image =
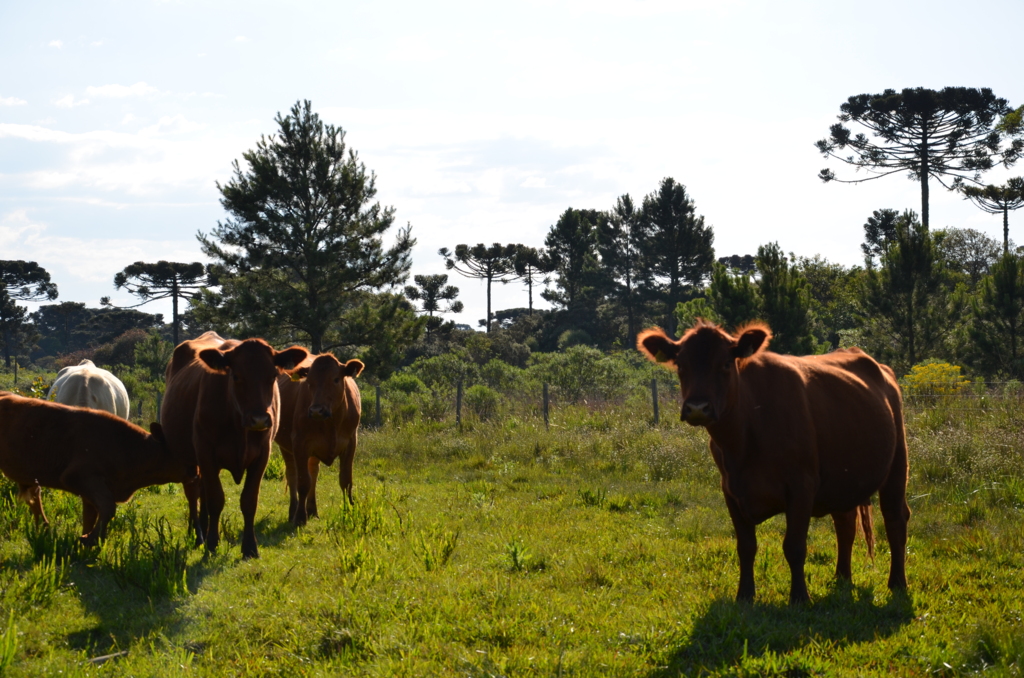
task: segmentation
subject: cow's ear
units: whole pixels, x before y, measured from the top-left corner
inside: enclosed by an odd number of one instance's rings
[[[289,373],[290,380],[295,382],[299,382],[309,376],[310,368],[307,366],[301,367]]]
[[[672,341],[660,328],[652,328],[639,333],[637,341],[637,348],[651,360],[667,367],[674,367],[680,344]]]
[[[732,349],[734,357],[744,359],[752,356],[759,351],[766,349],[771,338],[771,334],[767,327],[759,326],[755,326],[744,329],[738,338],[736,346]]]
[[[164,432],[161,425],[155,421],[150,424],[150,431],[153,436],[161,440],[165,440]]]
[[[201,364],[210,372],[220,374],[227,374],[230,364],[224,352],[213,348],[200,350],[198,357]]]
[[[283,351],[275,352],[273,360],[275,365],[280,369],[284,371],[292,370],[304,360],[305,360],[310,353],[305,348],[294,346]]]
[[[343,371],[345,375],[354,378],[359,376],[365,367],[364,363],[357,359],[351,359],[343,367]]]

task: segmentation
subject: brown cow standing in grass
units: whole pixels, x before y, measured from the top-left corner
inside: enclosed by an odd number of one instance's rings
[[[137,490],[150,485],[187,481],[197,475],[194,457],[174,453],[165,440],[160,424],[151,424],[151,433],[108,412],[70,406],[0,392],[0,470],[19,486],[19,497],[26,501],[36,519],[48,523],[41,501],[40,486],[60,489],[80,496],[83,503],[83,544],[90,547],[105,536],[108,524],[115,514],[116,504],[128,501]]]
[[[342,364],[332,353],[308,357],[292,374],[302,380],[297,382],[283,374],[278,380],[282,402],[280,424],[276,438],[286,465],[286,475],[290,497],[289,518],[295,525],[305,525],[307,518],[317,516],[316,487],[320,461],[330,466],[340,456],[339,484],[352,504],[353,466],[361,408],[360,391],[354,380],[363,370],[365,364],[354,359]]]
[[[791,570],[790,603],[809,601],[804,574],[809,518],[833,515],[839,548],[837,576],[849,580],[851,551],[856,532],[856,512],[877,491],[891,554],[889,589],[906,589],[905,552],[910,511],[906,501],[908,462],[901,394],[893,372],[856,348],[824,355],[797,357],[765,351],[772,334],[766,325],[755,323],[739,329],[734,337],[714,325],[701,320],[678,341],[673,341],[656,327],[638,335],[638,348],[652,360],[677,370],[681,386],[683,422],[708,429],[712,454],[721,474],[723,492],[735,529],[740,567],[739,600],[754,599],[754,562],[757,549],[755,526],[774,515],[785,512],[787,528],[782,548]]]
[[[212,331],[194,340],[183,342],[176,347],[166,372],[166,390],[161,409],[161,418],[169,445],[180,454],[189,455],[197,461],[200,473],[199,482],[184,485],[197,542],[205,542],[208,551],[215,551],[219,541],[219,521],[225,500],[219,472],[227,468],[237,485],[245,477],[240,503],[244,521],[241,550],[243,557],[259,557],[254,525],[260,486],[279,421],[278,376],[301,362],[309,354],[306,349],[294,347],[278,352],[261,339],[225,340]]]

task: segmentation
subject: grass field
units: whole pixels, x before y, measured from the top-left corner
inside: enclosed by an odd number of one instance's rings
[[[781,549],[784,520],[779,516],[759,527],[756,604],[733,603],[738,575],[732,531],[703,433],[670,420],[652,428],[642,408],[560,409],[548,431],[536,418],[507,416],[491,422],[392,425],[362,434],[356,470],[356,507],[344,507],[333,468],[320,474],[321,516],[302,529],[290,528],[279,461],[264,482],[257,527],[262,558],[240,561],[238,491],[226,475],[225,542],[213,558],[187,546],[184,497],[177,486],[150,488],[121,508],[101,549],[84,553],[75,546],[79,515],[78,498],[51,491],[44,496],[55,530],[37,530],[7,484],[0,495],[0,664],[9,676],[74,675],[661,676],[692,675],[1020,675],[1024,670],[1022,567],[1024,563],[1024,401],[953,400],[936,408],[911,412],[909,594],[893,596],[885,586],[889,559],[876,506],[878,553],[871,563],[860,538],[855,546],[853,586],[833,581],[835,543],[830,520],[812,522],[807,572],[813,604],[793,610],[787,605],[789,574]]]

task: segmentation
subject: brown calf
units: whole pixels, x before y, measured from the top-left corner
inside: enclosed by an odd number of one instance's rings
[[[278,375],[300,363],[309,353],[304,348],[294,347],[278,352],[261,339],[225,340],[212,331],[196,339],[178,344],[166,371],[166,391],[161,410],[161,418],[169,445],[180,454],[190,456],[199,464],[200,482],[185,485],[190,517],[198,542],[204,541],[209,552],[215,551],[219,541],[219,521],[225,500],[219,475],[220,469],[228,469],[237,485],[245,477],[240,503],[244,521],[241,550],[243,557],[258,557],[254,525],[260,485],[269,457],[272,441],[278,425],[279,409]]]
[[[809,601],[804,574],[809,519],[831,514],[836,526],[839,549],[837,576],[850,578],[850,556],[855,535],[857,510],[878,492],[891,554],[889,588],[906,589],[905,556],[909,510],[906,500],[908,460],[900,390],[892,370],[855,348],[825,355],[799,357],[776,354],[765,350],[772,334],[767,326],[753,323],[731,336],[713,324],[701,321],[678,341],[672,341],[657,327],[640,333],[637,347],[651,359],[677,370],[683,398],[681,420],[708,429],[712,454],[721,474],[723,492],[735,529],[740,567],[739,600],[753,600],[755,592],[753,569],[757,546],[755,526],[772,516],[785,512],[787,524],[783,550],[791,571],[790,603]]]
[[[304,525],[309,517],[317,516],[316,487],[320,461],[330,466],[340,456],[339,484],[352,503],[353,467],[361,409],[360,391],[354,380],[362,371],[365,365],[357,359],[342,363],[331,353],[308,357],[292,375],[302,379],[297,382],[282,374],[278,381],[282,402],[280,424],[275,440],[280,447],[286,466],[286,474],[290,497],[289,519],[296,525]]]
[[[83,504],[83,544],[90,547],[106,535],[107,525],[115,514],[116,504],[128,501],[138,489],[151,485],[186,481],[197,474],[194,459],[171,452],[159,424],[151,424],[151,433],[108,412],[68,406],[0,392],[0,470],[20,487],[19,496],[26,501],[37,520],[47,521],[41,501],[40,487],[50,487],[73,493],[81,497]]]

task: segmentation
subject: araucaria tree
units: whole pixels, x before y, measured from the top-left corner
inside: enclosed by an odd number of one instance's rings
[[[4,347],[4,358],[6,367],[11,367],[11,352],[24,330],[27,308],[17,305],[15,301],[32,301],[55,300],[58,295],[57,285],[51,282],[49,273],[35,262],[19,260],[1,260],[0,265],[0,325]]]
[[[516,252],[512,260],[514,279],[522,281],[526,284],[528,291],[528,314],[533,315],[533,288],[539,284],[550,284],[550,279],[547,275],[553,271],[552,262],[543,248],[535,248],[520,244],[516,246]]]
[[[982,186],[962,186],[962,193],[983,211],[993,214],[1003,214],[1003,241],[1004,253],[1009,252],[1009,237],[1008,212],[1024,206],[1024,177],[1010,178],[1003,186],[988,185]]]
[[[414,275],[415,286],[405,286],[405,294],[408,299],[421,302],[421,311],[428,315],[427,329],[429,333],[441,326],[442,320],[433,314],[454,313],[461,313],[464,307],[463,302],[456,300],[460,290],[454,286],[447,284],[449,277],[443,273],[433,275]]]
[[[487,307],[486,332],[490,333],[492,321],[491,300],[491,286],[494,281],[506,282],[514,273],[514,259],[518,246],[513,244],[503,245],[495,242],[490,248],[481,243],[471,247],[465,244],[457,245],[453,254],[445,247],[439,249],[438,253],[443,257],[447,270],[454,270],[465,277],[484,280],[486,284]]]
[[[210,281],[206,273],[206,266],[200,262],[185,263],[160,260],[156,263],[136,262],[115,275],[114,282],[116,290],[124,289],[141,299],[141,303],[125,308],[135,308],[160,299],[172,299],[172,326],[173,342],[176,347],[179,342],[179,300],[190,298],[209,285]],[[111,305],[108,296],[100,300],[102,305]]]
[[[694,201],[687,195],[686,187],[669,178],[664,178],[658,190],[645,197],[642,209],[649,238],[651,272],[656,283],[660,285],[666,308],[666,319],[670,333],[675,332],[675,320],[674,310],[677,303],[684,300],[684,291],[688,288],[700,288],[711,273],[715,260],[713,244],[714,236],[711,226],[704,223],[704,217],[696,214]]]
[[[382,238],[395,222],[394,209],[375,202],[375,177],[346,145],[343,129],[323,123],[307,101],[295,103],[287,116],[277,115],[278,133],[260,139],[255,149],[243,153],[245,170],[235,161],[233,177],[224,185],[218,184],[222,204],[230,216],[209,234],[198,234],[203,253],[219,262],[210,269],[221,292],[202,294],[197,315],[230,323],[232,330],[245,334],[258,333],[277,341],[306,340],[315,354],[340,347],[350,350],[372,349],[374,342],[389,343],[394,337],[415,338],[424,326],[401,295],[387,292],[407,280],[413,244],[410,226],[398,229],[393,246],[385,248]]]
[[[1000,117],[1010,112],[1007,100],[997,97],[987,88],[948,87],[938,91],[924,88],[903,89],[900,93],[889,88],[880,94],[863,94],[852,96],[841,105],[840,122],[831,126],[829,136],[815,144],[824,157],[837,159],[859,170],[864,169],[871,175],[860,179],[841,180],[828,168],[821,170],[818,176],[825,182],[857,183],[904,172],[921,185],[921,222],[925,229],[929,229],[929,180],[934,179],[947,189],[955,189],[965,181],[977,182],[981,172],[990,169],[996,160],[1012,161],[1001,147],[1004,134],[995,128]],[[846,123],[855,123],[870,134],[852,132]]]

